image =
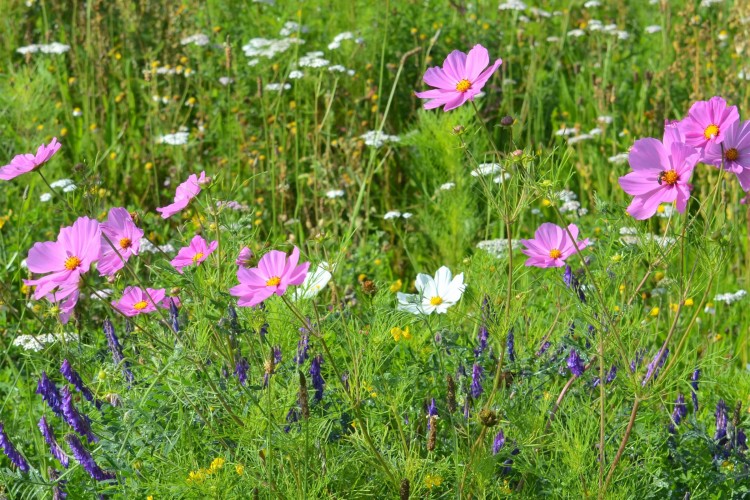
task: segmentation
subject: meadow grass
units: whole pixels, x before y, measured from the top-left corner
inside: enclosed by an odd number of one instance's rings
[[[750,42],[750,8],[732,1],[528,2],[325,1],[201,2],[5,0],[0,11],[0,165],[57,137],[63,146],[40,170],[0,184],[0,420],[5,434],[0,441],[0,498],[94,498],[501,498],[742,498],[750,493],[750,463],[743,437],[750,418],[750,323],[744,291],[750,278],[750,207],[736,176],[710,165],[697,165],[685,213],[666,203],[647,221],[636,221],[625,210],[632,199],[617,183],[629,170],[627,151],[642,137],[662,138],[665,120],[683,119],[694,102],[720,95],[744,117],[749,110],[745,61]],[[78,305],[66,325],[59,320],[60,305],[34,299],[26,260],[34,243],[56,240],[59,230],[84,216],[104,222],[111,207],[126,207],[149,243],[111,279],[93,269],[82,278]],[[293,300],[294,287],[256,307],[240,307],[229,290],[238,284],[236,257],[244,246],[252,250],[251,268],[273,249],[289,253],[296,245],[312,271],[324,262],[333,279],[313,297]],[[423,109],[424,73],[456,49],[466,52],[478,43],[504,62],[475,100],[449,112]],[[519,245],[543,223],[575,224],[593,244],[568,260],[569,269],[527,267]],[[97,442],[80,439],[99,467],[116,478],[97,482],[71,449],[69,415],[57,416],[36,389],[42,373],[71,391],[74,408],[88,418]],[[417,274],[433,275],[442,265],[464,278],[465,292],[446,314],[415,314],[398,307],[397,293],[414,293]],[[110,305],[128,286],[162,289],[181,306],[126,318]],[[165,220],[155,210],[171,203],[178,185],[203,170],[211,179],[185,209]],[[197,233],[219,245],[204,261],[178,274],[170,261]],[[37,423],[45,416],[71,466],[54,459]],[[91,402],[59,370],[66,359],[93,395]],[[19,48],[55,42],[70,46],[60,53]],[[16,453],[29,463],[26,472],[7,456]],[[122,352],[113,356],[110,320]],[[502,169],[487,176],[476,172],[495,163]]]

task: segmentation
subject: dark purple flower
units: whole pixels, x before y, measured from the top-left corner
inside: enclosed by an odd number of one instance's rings
[[[493,441],[492,453],[495,455],[504,447],[505,443],[505,437],[503,431],[499,430],[495,437]]]
[[[308,357],[309,339],[309,333],[304,327],[299,330],[304,330],[300,339],[298,342],[297,353],[293,359],[295,363],[301,366],[305,361]]]
[[[536,357],[540,357],[548,350],[552,343],[548,341],[544,341],[537,352],[535,354]]]
[[[89,401],[95,404],[98,409],[100,409],[102,404],[100,401],[96,400],[93,394],[85,385],[81,377],[72,367],[68,360],[66,358],[62,364],[60,371],[67,380],[71,384]]]
[[[515,462],[512,458],[508,458],[508,459],[504,461],[504,466],[501,472],[502,472],[503,475],[507,475],[511,473],[512,469],[511,465]],[[518,447],[514,447],[513,451],[511,452],[511,456],[514,456],[519,454],[520,453],[520,449]]]
[[[507,340],[507,346],[508,358],[510,362],[515,362],[516,358],[515,351],[514,332],[512,327],[508,333]]]
[[[286,420],[287,424],[284,428],[284,433],[289,433],[291,429],[292,424],[296,423],[300,418],[300,412],[297,403],[291,407],[286,416]]]
[[[53,486],[53,495],[52,500],[65,500],[67,497],[67,493],[63,489],[67,482],[67,481],[59,479],[59,472],[55,469],[49,466],[48,471],[49,480],[55,483]]]
[[[341,380],[343,384],[346,391],[348,392],[350,387],[349,384],[349,375],[348,371],[344,371],[341,375]]]
[[[669,349],[663,347],[656,355],[649,364],[647,368],[647,372],[642,382],[642,386],[645,386],[651,378],[656,379],[659,373],[659,371],[666,361],[669,354]]]
[[[744,451],[748,449],[746,442],[747,439],[745,433],[742,429],[737,429],[736,434],[736,439],[737,449],[741,451]]]
[[[62,465],[67,468],[69,464],[69,458],[57,441],[53,430],[49,425],[44,416],[42,416],[38,424],[41,432],[50,448],[50,452],[52,456],[59,460]]]
[[[468,420],[470,416],[471,402],[471,396],[467,395],[465,399],[463,411],[465,419]]]
[[[166,297],[169,302],[169,307],[170,323],[174,332],[177,333],[180,331],[179,322],[179,311],[177,307],[175,299],[172,297]]]
[[[61,396],[54,382],[48,378],[46,372],[42,372],[41,378],[39,379],[36,393],[41,395],[44,400],[56,415],[62,417]]]
[[[697,413],[699,406],[697,394],[699,382],[700,374],[700,369],[696,368],[691,377],[691,396],[693,404],[694,409],[694,413]]]
[[[640,349],[636,351],[635,359],[631,362],[630,367],[631,374],[632,373],[636,373],[635,372],[639,366],[645,354],[645,349]]]
[[[616,365],[612,365],[605,380],[605,383],[608,384],[614,381],[616,377],[617,373],[617,367]]]
[[[583,374],[585,369],[585,365],[578,353],[575,349],[571,349],[570,353],[567,359],[567,365],[571,372],[573,376],[579,377]]]
[[[677,398],[674,409],[672,415],[672,422],[669,427],[669,432],[673,434],[677,432],[675,426],[680,424],[682,420],[687,414],[687,408],[685,400],[684,395],[680,393]]]
[[[269,325],[268,323],[264,323],[261,327],[259,331],[259,333],[261,340],[264,340],[266,335],[268,331]],[[261,306],[264,307],[264,306],[261,302]]]
[[[282,360],[282,352],[280,346],[274,346],[273,349],[274,364],[277,365],[281,364]]]
[[[92,433],[88,418],[78,412],[72,401],[72,396],[68,387],[64,386],[61,391],[62,399],[62,409],[63,415],[67,423],[77,432],[82,436],[86,436],[89,440],[89,442],[97,442],[98,438]]]
[[[472,380],[470,390],[471,396],[476,399],[482,394],[483,390],[482,384],[481,384],[483,376],[483,368],[479,364],[475,363],[472,369]]]
[[[726,438],[727,432],[727,428],[728,418],[726,405],[723,399],[720,399],[717,405],[715,413],[716,423],[716,433],[713,439],[720,442]]]
[[[570,266],[566,265],[563,277],[563,281],[566,287],[572,290],[577,294],[580,301],[584,303],[587,302],[581,286],[577,278],[573,272]]]
[[[325,383],[321,373],[321,366],[323,362],[323,358],[320,353],[313,358],[311,363],[310,374],[312,378],[312,385],[315,390],[315,394],[314,398],[317,402],[322,400]]]
[[[76,461],[87,471],[94,480],[99,481],[103,481],[115,479],[116,475],[114,472],[102,470],[97,464],[89,452],[84,447],[77,435],[71,433],[71,434],[66,435],[66,440]]]
[[[431,397],[431,401],[427,407],[427,425],[428,431],[430,428],[430,420],[432,416],[437,417],[438,413],[435,399]]]
[[[117,365],[121,365],[123,374],[129,383],[133,383],[134,377],[132,372],[129,367],[129,363],[125,360],[122,352],[122,348],[116,335],[114,327],[110,320],[108,318],[104,320],[103,328],[108,345],[113,357],[114,363]]]
[[[30,469],[29,465],[25,458],[20,454],[4,432],[4,426],[2,422],[0,422],[0,446],[11,461],[16,467],[23,472],[28,472]]]
[[[245,385],[247,380],[249,367],[249,363],[247,358],[238,355],[236,363],[234,372],[238,379],[241,385]]]
[[[240,327],[236,310],[233,305],[230,304],[228,307],[228,312],[230,331],[235,335],[240,334]]]
[[[478,358],[486,349],[488,345],[488,339],[489,333],[485,325],[480,325],[479,330],[477,336],[477,345],[474,350],[474,355]]]

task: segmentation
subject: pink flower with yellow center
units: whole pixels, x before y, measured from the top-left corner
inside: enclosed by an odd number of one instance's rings
[[[155,289],[147,288],[145,291],[138,287],[129,286],[124,291],[120,300],[111,302],[112,306],[124,315],[130,317],[142,314],[153,312],[157,310],[157,305],[168,309],[168,302],[165,298],[166,293],[165,289]]]
[[[564,266],[566,259],[578,251],[582,250],[592,244],[588,238],[577,241],[579,230],[575,224],[571,224],[567,227],[568,231],[563,228],[552,223],[544,223],[536,230],[534,239],[520,241],[525,247],[521,252],[528,256],[525,265],[543,268]],[[568,235],[569,230],[572,240]]]
[[[102,235],[100,249],[101,254],[97,268],[102,276],[112,276],[123,267],[132,255],[137,255],[140,247],[140,241],[143,236],[144,232],[136,226],[127,210],[121,207],[116,207],[109,210],[108,219],[101,226]]]
[[[698,101],[692,105],[686,118],[679,122],[678,127],[686,145],[701,149],[708,146],[722,143],[726,136],[727,131],[733,123],[740,121],[739,113],[736,106],[728,106],[723,98],[716,96],[707,101]]]
[[[741,186],[744,191],[750,191],[750,120],[742,122],[738,121],[727,129],[724,142],[720,145],[709,145],[704,151],[703,161],[710,164],[736,174]]]
[[[40,145],[35,155],[31,154],[25,154],[17,155],[12,159],[10,164],[0,167],[0,179],[5,180],[10,180],[25,173],[31,172],[37,170],[45,163],[50,160],[53,155],[60,149],[61,145],[55,137],[48,145]]]
[[[488,51],[482,46],[477,43],[467,54],[457,50],[452,51],[445,60],[442,67],[433,67],[428,69],[423,78],[424,83],[436,88],[415,94],[422,99],[430,99],[424,104],[424,109],[431,109],[443,106],[445,111],[452,110],[473,99],[481,90],[492,75],[502,63],[502,59],[498,59],[488,68],[490,61]]]
[[[157,212],[161,213],[162,218],[166,219],[186,208],[190,201],[200,193],[202,186],[210,181],[206,176],[203,170],[198,178],[195,174],[191,174],[188,179],[177,187],[175,196],[172,204],[156,209]]]
[[[311,263],[307,262],[298,265],[299,257],[299,249],[295,246],[291,254],[288,258],[284,252],[273,250],[265,254],[260,260],[257,267],[251,268],[239,267],[237,274],[240,284],[230,289],[230,294],[239,298],[237,306],[248,307],[255,306],[275,294],[280,296],[284,294],[289,285],[302,285]]]
[[[183,268],[193,265],[198,265],[204,261],[211,253],[215,251],[218,246],[218,241],[212,241],[209,245],[204,238],[199,235],[195,235],[188,246],[180,249],[176,257],[169,263],[181,274],[183,273]]]

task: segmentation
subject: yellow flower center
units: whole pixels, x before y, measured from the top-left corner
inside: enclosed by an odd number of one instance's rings
[[[467,91],[471,88],[472,85],[470,81],[466,79],[461,79],[456,85],[456,90],[459,92],[463,93]]]
[[[731,148],[725,151],[725,159],[728,161],[735,161],[738,159],[739,155],[739,151],[735,148]]]
[[[127,238],[122,238],[119,242],[120,247],[123,249],[129,249],[132,244],[132,243],[131,239]]]
[[[430,304],[433,306],[438,306],[442,304],[443,303],[443,299],[439,296],[435,296],[430,299]]]
[[[280,277],[276,276],[274,276],[267,280],[266,285],[267,286],[271,287],[272,286],[277,286],[279,285],[281,281]]]
[[[669,170],[662,173],[661,180],[668,185],[673,185],[677,182],[678,178],[679,178],[677,173],[673,170]]]
[[[202,259],[204,255],[202,252],[199,252],[195,254],[192,259],[193,262],[196,263],[201,259]]]
[[[136,303],[133,306],[134,309],[139,311],[145,309],[148,305],[149,304],[145,301],[140,301]]]
[[[717,137],[720,131],[719,127],[717,125],[711,124],[704,130],[704,137],[709,140],[714,138]]]
[[[76,256],[70,256],[65,260],[64,265],[65,269],[71,271],[76,269],[81,263],[81,259]]]
[[[558,249],[556,248],[554,248],[550,250],[549,255],[551,258],[556,259],[561,257],[562,256],[562,252]]]

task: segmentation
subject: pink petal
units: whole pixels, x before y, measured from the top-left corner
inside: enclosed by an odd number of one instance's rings
[[[489,64],[489,55],[487,49],[477,43],[468,53],[465,62],[465,78],[474,83],[482,72]]]

